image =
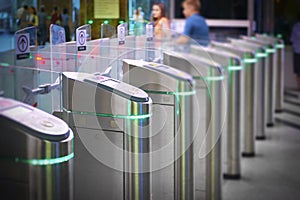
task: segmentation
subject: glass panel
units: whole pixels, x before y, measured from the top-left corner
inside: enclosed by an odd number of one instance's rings
[[[0,91],[4,92],[3,96],[9,98],[17,100],[39,108],[49,113],[53,113],[55,111],[59,111],[61,107],[61,99],[60,82],[58,77],[60,77],[60,73],[47,71],[31,68],[26,67],[10,66],[4,66],[0,64]],[[51,78],[53,78],[57,81],[51,82]]]

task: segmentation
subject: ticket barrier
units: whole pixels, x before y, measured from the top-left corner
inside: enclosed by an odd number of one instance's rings
[[[163,55],[163,60],[164,64],[171,66],[192,75],[195,82],[195,86],[196,94],[193,106],[194,131],[196,136],[194,144],[195,158],[194,162],[195,168],[195,184],[196,192],[195,199],[221,199],[222,194],[221,190],[222,186],[221,169],[222,164],[221,159],[221,134],[224,121],[221,117],[220,113],[225,111],[226,107],[224,101],[221,100],[224,98],[223,82],[224,78],[222,66],[205,58],[200,58],[191,54],[165,51]]]
[[[150,199],[150,162],[149,153],[150,143],[149,139],[150,127],[149,121],[151,114],[152,101],[148,94],[137,88],[114,79],[95,74],[91,74],[75,72],[65,72],[62,77],[63,111],[63,118],[71,127],[74,131],[75,137],[74,153],[75,151],[74,168],[75,173],[74,177],[75,199],[122,199],[127,200]]]
[[[274,122],[275,104],[275,87],[276,69],[274,64],[274,60],[276,60],[276,52],[274,43],[270,42],[269,41],[256,38],[253,38],[245,36],[241,36],[242,39],[253,43],[265,46],[268,57],[266,59],[266,75],[267,79],[266,90],[265,96],[266,94],[266,103],[265,105],[267,110],[266,113],[266,123],[267,127],[269,127],[274,126]]]
[[[257,92],[256,94],[257,98],[256,115],[256,139],[261,140],[265,139],[265,133],[266,125],[265,120],[266,122],[265,115],[266,111],[265,106],[266,99],[265,96],[266,91],[265,93],[266,78],[267,80],[266,73],[266,67],[265,65],[266,61],[265,61],[267,56],[266,49],[264,46],[258,44],[254,44],[250,42],[244,40],[238,39],[229,39],[230,42],[234,45],[249,49],[250,49],[256,52],[256,60],[257,58],[256,67],[254,67],[258,70],[256,70],[258,79],[257,78],[256,88]]]
[[[159,200],[164,199],[169,200],[181,199],[190,200],[194,199],[194,179],[193,150],[194,146],[193,141],[194,137],[193,132],[193,115],[192,100],[195,93],[193,80],[191,76],[183,72],[170,67],[166,65],[137,60],[123,59],[123,80],[146,91],[153,100],[153,109],[151,143],[151,156],[152,200]]]
[[[229,43],[222,43],[213,41],[211,44],[214,48],[233,53],[239,56],[242,60],[243,67],[242,74],[242,85],[243,85],[241,93],[242,93],[241,100],[242,98],[242,116],[241,131],[243,140],[242,151],[242,156],[247,157],[251,157],[255,155],[255,144],[256,122],[257,115],[256,113],[257,99],[256,94],[257,94],[256,90],[257,76],[256,67],[255,65],[257,61],[255,51],[246,48],[242,48]]]
[[[225,116],[226,122],[225,124],[226,128],[226,135],[222,136],[227,138],[224,142],[226,147],[225,156],[226,169],[224,173],[224,178],[229,179],[240,179],[240,151],[241,119],[241,75],[242,65],[240,57],[234,54],[227,52],[223,52],[218,49],[209,48],[193,45],[191,47],[191,53],[196,55],[202,57],[209,59],[220,64],[226,71],[225,76],[226,84],[227,99],[226,97],[227,105],[227,111]]]
[[[275,77],[276,82],[275,100],[275,112],[281,112],[283,108],[284,88],[284,46],[285,48],[284,42],[282,39],[270,36],[258,34],[255,34],[256,38],[263,40],[266,40],[274,43],[276,48],[276,55],[277,53],[276,60],[274,61],[276,68],[276,79]]]
[[[0,118],[1,124],[0,145],[0,164],[1,168],[0,173],[0,189],[1,197],[7,199],[66,199],[73,200],[73,159],[74,155],[73,148],[73,133],[65,122],[43,111],[20,102],[6,98],[0,98]]]

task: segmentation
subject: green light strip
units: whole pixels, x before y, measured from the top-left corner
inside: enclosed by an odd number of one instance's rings
[[[256,63],[257,61],[257,59],[255,58],[246,58],[242,61],[247,64],[253,63]]]
[[[176,92],[162,91],[158,91],[146,90],[144,91],[148,93],[159,94],[171,95],[180,96],[190,96],[196,94],[196,91],[195,90],[191,91],[183,92]]]
[[[214,81],[220,81],[224,80],[224,76],[211,76],[205,77],[197,76],[193,76],[193,79],[198,80]]]
[[[243,67],[241,66],[228,66],[228,70],[231,71],[238,71],[243,69]]]
[[[11,66],[7,63],[0,63],[0,65],[6,67]]]
[[[266,49],[266,52],[269,53],[275,53],[276,51],[276,50],[272,48],[270,48]]]
[[[139,115],[117,115],[111,114],[99,113],[87,112],[75,111],[71,111],[67,110],[64,108],[62,109],[69,113],[83,115],[97,116],[102,117],[109,117],[123,119],[129,119],[133,120],[138,119],[144,119],[149,118],[153,115],[151,114]]]
[[[15,162],[23,163],[33,165],[37,165],[41,166],[46,165],[52,165],[57,164],[68,161],[74,157],[74,153],[72,153],[66,156],[56,158],[46,159],[25,159],[15,158]]]
[[[257,53],[256,56],[258,58],[263,58],[268,56],[268,54],[266,53]]]
[[[283,44],[276,44],[276,48],[284,48],[286,46]]]

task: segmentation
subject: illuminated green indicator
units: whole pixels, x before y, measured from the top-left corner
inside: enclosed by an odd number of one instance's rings
[[[228,70],[231,71],[237,71],[242,70],[243,67],[241,66],[228,66]]]
[[[220,81],[224,80],[224,76],[212,76],[204,77],[198,76],[194,76],[193,79],[199,80],[214,81]]]
[[[34,57],[31,55],[28,57],[31,59]]]
[[[0,63],[0,65],[6,67],[11,66],[7,63]]]
[[[177,92],[163,91],[159,91],[145,90],[147,93],[160,94],[170,95],[181,96],[190,96],[196,94],[196,91],[195,90],[191,91],[183,92]]]
[[[93,24],[93,20],[88,20],[88,24]]]
[[[282,34],[277,34],[277,38],[282,38]]]
[[[48,159],[24,159],[16,158],[15,161],[16,162],[24,163],[32,165],[52,165],[62,163],[67,161],[73,158],[74,157],[74,153],[72,153],[66,156],[56,158]]]
[[[276,50],[272,48],[270,48],[266,49],[266,52],[269,53],[275,53],[276,51]]]
[[[109,21],[108,20],[104,20],[103,24],[104,23],[105,24],[109,24]]]
[[[286,46],[283,44],[276,44],[276,48],[284,48]]]
[[[69,111],[65,109],[63,109],[69,113],[82,115],[86,115],[102,117],[108,117],[124,119],[129,119],[133,120],[138,119],[144,119],[149,118],[153,115],[152,114],[136,115],[119,115],[111,114],[99,113],[87,112],[73,111]]]
[[[246,58],[242,61],[247,64],[253,63],[256,63],[257,61],[257,59],[255,58]]]
[[[125,21],[121,20],[120,19],[119,24],[123,24],[124,22]]]
[[[259,58],[267,57],[269,55],[266,53],[258,53],[257,52],[256,57]]]

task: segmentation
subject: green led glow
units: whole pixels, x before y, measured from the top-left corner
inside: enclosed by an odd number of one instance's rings
[[[160,94],[170,95],[181,96],[190,96],[196,94],[196,91],[195,90],[191,91],[183,92],[177,92],[163,91],[159,91],[145,90],[147,93]]]
[[[105,24],[109,24],[109,21],[108,20],[104,20],[103,24],[104,23]]]
[[[276,50],[272,48],[270,48],[266,49],[266,52],[269,53],[275,53],[276,51]]]
[[[88,24],[93,24],[93,20],[88,20]]]
[[[69,160],[73,158],[74,157],[74,153],[72,153],[66,156],[56,158],[48,159],[23,159],[17,158],[16,157],[15,162],[24,163],[32,165],[52,165],[57,164],[68,161]]]
[[[175,96],[175,103],[176,115],[179,116],[180,112],[180,96],[176,95]],[[178,80],[176,80],[176,94],[179,90],[180,85]]]
[[[220,81],[224,80],[224,76],[211,76],[205,77],[197,76],[193,76],[193,79],[199,80],[214,81]]]
[[[109,117],[123,119],[131,119],[129,120],[144,119],[149,118],[153,115],[152,114],[136,115],[117,115],[113,114],[99,113],[87,112],[75,111],[71,111],[64,109],[66,112],[74,114],[85,115],[95,116],[102,117]]]
[[[268,54],[266,53],[257,53],[256,56],[258,58],[263,58],[268,56]]]
[[[242,61],[246,64],[255,63],[257,62],[257,59],[255,58],[246,58]]]
[[[120,19],[119,24],[123,24],[124,22],[125,21],[121,20]]]
[[[276,44],[276,48],[284,48],[286,46],[283,44]]]
[[[243,69],[243,67],[241,66],[228,66],[228,70],[231,71],[238,71]]]
[[[34,57],[31,55],[28,57],[31,59]]]
[[[7,63],[0,63],[0,65],[6,67],[11,66]]]
[[[282,38],[282,34],[277,34],[277,38]]]

